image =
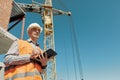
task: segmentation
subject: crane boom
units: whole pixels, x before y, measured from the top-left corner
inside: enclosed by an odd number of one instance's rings
[[[45,5],[46,4],[41,4],[37,2],[33,1],[33,3],[32,4],[18,3],[17,4],[26,12],[31,12],[40,13],[41,14],[44,9],[43,5],[44,7]],[[66,12],[58,9],[52,8],[53,15],[61,15],[62,14],[70,16],[71,14],[71,12]]]

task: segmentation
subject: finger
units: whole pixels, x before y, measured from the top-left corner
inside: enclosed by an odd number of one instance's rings
[[[41,59],[43,59],[44,58],[42,54],[40,54],[39,57]]]
[[[47,58],[47,54],[46,52],[44,57]]]

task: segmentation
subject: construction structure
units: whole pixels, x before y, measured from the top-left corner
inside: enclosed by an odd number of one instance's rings
[[[41,4],[32,0],[32,4],[18,3],[14,1],[10,0],[9,1],[7,0],[0,0],[0,6],[3,6],[3,4],[9,3],[9,7],[5,7],[7,8],[3,11],[5,11],[9,10],[8,14],[6,15],[8,16],[4,18],[7,20],[7,22],[5,23],[3,23],[3,18],[0,18],[0,44],[2,44],[0,48],[0,53],[6,53],[13,41],[17,39],[16,37],[12,35],[8,32],[6,31],[9,31],[11,29],[24,18],[25,14],[24,12],[33,12],[41,14],[43,25],[44,23],[44,50],[46,50],[50,48],[54,50],[55,50],[54,41],[54,30],[53,19],[53,15],[59,15],[64,14],[69,16],[72,14],[69,12],[65,12],[61,10],[56,9],[52,7],[52,0],[45,0],[44,4]],[[56,59],[55,57],[49,61],[48,64],[47,71],[44,76],[44,80],[54,80],[58,79],[56,77]],[[17,19],[17,21],[14,25],[9,28],[7,27],[10,22],[15,21],[16,21]],[[0,17],[1,16],[5,15],[7,14],[1,14],[2,13],[2,9],[0,12]],[[3,48],[5,49],[7,50],[3,50]],[[2,7],[3,9],[5,8],[3,7]],[[8,42],[7,44],[5,43]]]
[[[5,65],[1,62],[0,63],[0,79],[3,80],[4,80],[4,69]]]
[[[12,1],[14,0],[0,0],[0,9],[1,7],[0,12],[0,27],[5,28],[3,29],[7,30],[8,26],[11,13],[12,9]],[[6,5],[7,5],[7,6],[6,7]]]

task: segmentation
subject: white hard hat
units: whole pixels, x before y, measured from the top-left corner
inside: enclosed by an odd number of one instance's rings
[[[27,31],[28,32],[33,28],[39,28],[40,30],[40,34],[42,32],[43,28],[37,23],[32,23],[28,26]]]

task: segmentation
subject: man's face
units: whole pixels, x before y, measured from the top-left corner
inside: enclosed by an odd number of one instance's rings
[[[32,28],[29,33],[29,36],[33,39],[38,39],[40,34],[40,29],[35,27],[36,28]]]

